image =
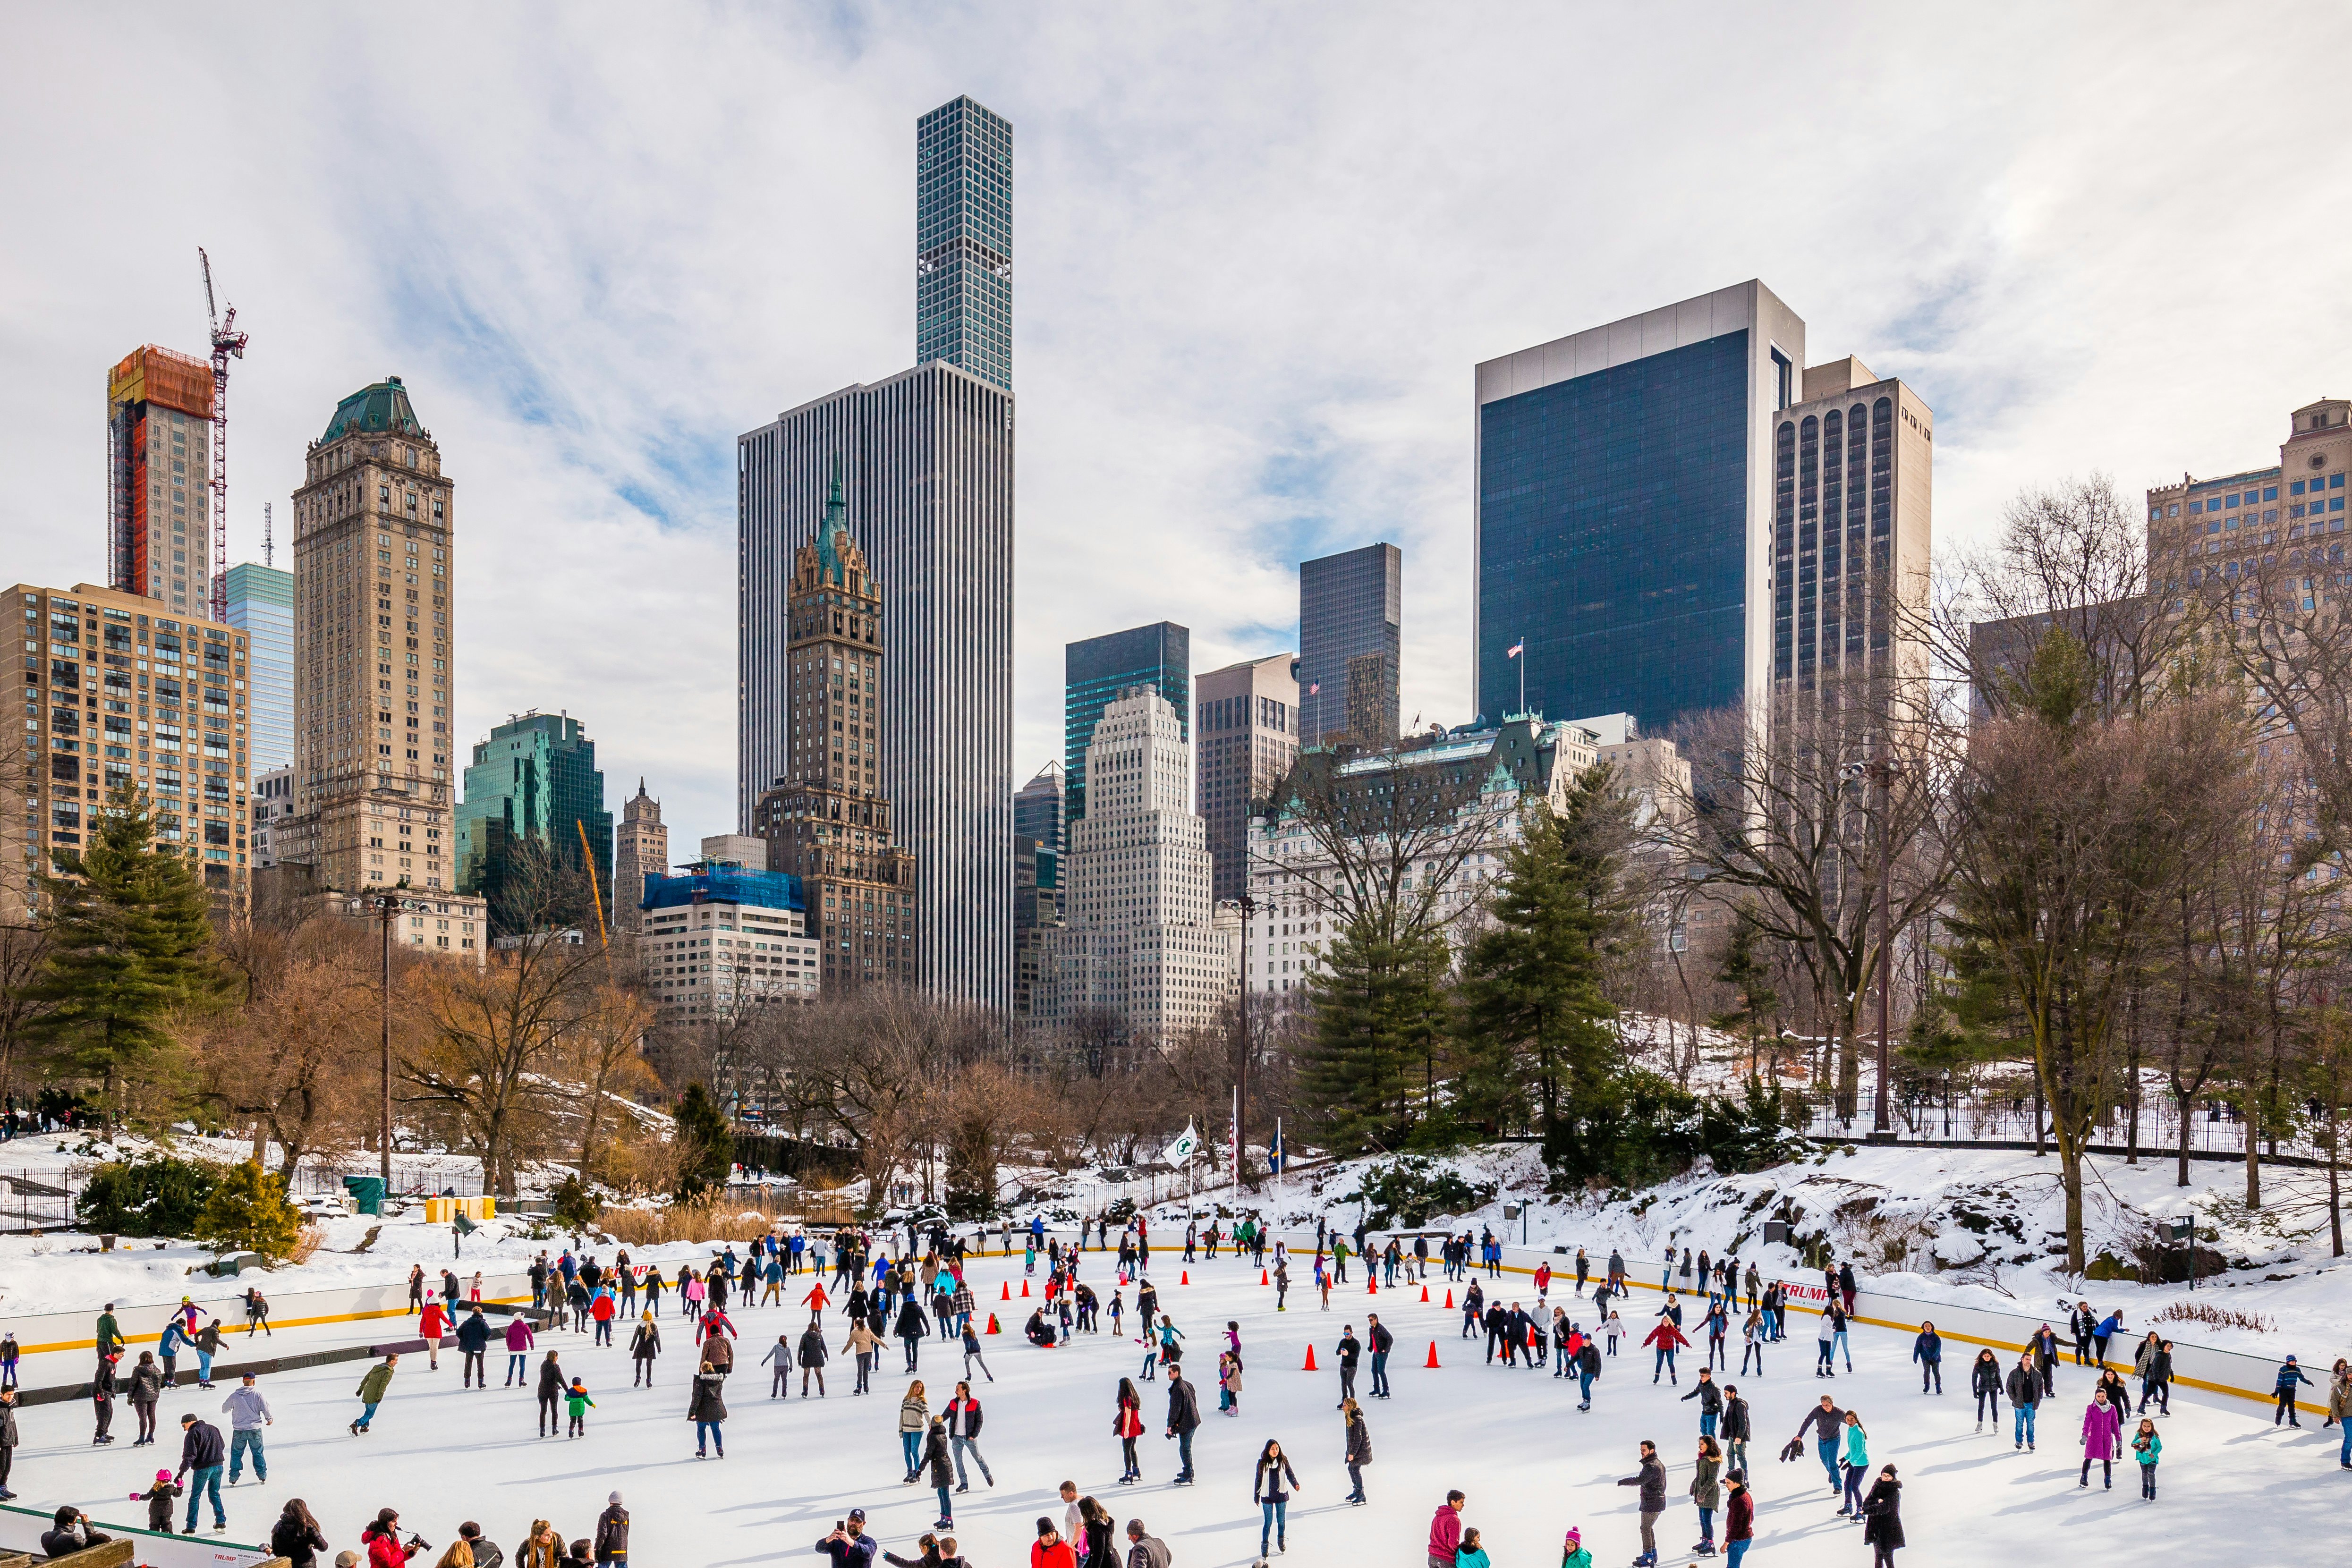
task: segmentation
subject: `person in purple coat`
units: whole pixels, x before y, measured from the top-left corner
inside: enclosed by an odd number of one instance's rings
[[[2078,1485],[2087,1489],[2090,1468],[2095,1460],[2101,1464],[2105,1489],[2113,1490],[2113,1465],[2120,1452],[2121,1412],[2110,1402],[2104,1388],[2099,1389],[2085,1411],[2083,1427],[2084,1462]]]

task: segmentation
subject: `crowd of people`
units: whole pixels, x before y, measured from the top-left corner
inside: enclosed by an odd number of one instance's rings
[[[908,1380],[897,1408],[901,1483],[934,1493],[937,1515],[909,1557],[882,1551],[852,1510],[815,1546],[843,1568],[960,1566],[955,1498],[998,1481],[982,1449],[987,1335],[1012,1331],[977,1301],[966,1268],[994,1239],[1001,1259],[1021,1252],[1022,1337],[1039,1353],[1129,1339],[1138,1355],[1108,1399],[1121,1487],[1145,1480],[1139,1442],[1156,1425],[1173,1447],[1169,1485],[1192,1487],[1205,1401],[1187,1375],[1188,1351],[1213,1363],[1219,1416],[1241,1419],[1247,1354],[1239,1317],[1184,1333],[1150,1280],[1154,1238],[1147,1216],[1091,1221],[1069,1243],[1043,1225],[960,1234],[943,1223],[768,1235],[665,1275],[663,1266],[568,1248],[530,1263],[532,1311],[503,1311],[450,1271],[412,1270],[408,1301],[428,1371],[454,1341],[465,1390],[485,1390],[494,1345],[507,1357],[501,1388],[532,1390],[540,1439],[583,1440],[597,1406],[585,1376],[562,1366],[565,1345],[614,1346],[624,1323],[634,1388],[652,1389],[667,1332],[692,1358],[682,1391],[698,1459],[722,1461],[741,1315],[774,1308],[789,1320],[755,1364],[769,1368],[768,1400],[827,1398],[825,1372],[836,1355],[852,1363],[846,1398],[878,1395],[882,1356],[895,1339]],[[1677,1490],[1697,1513],[1694,1555],[1743,1560],[1756,1538],[1750,1455],[1759,1416],[1734,1377],[1764,1379],[1767,1349],[1787,1338],[1792,1302],[1816,1316],[1815,1380],[1851,1375],[1858,1281],[1850,1262],[1801,1285],[1766,1277],[1753,1260],[1671,1249],[1653,1297],[1637,1298],[1621,1251],[1507,1271],[1493,1233],[1372,1235],[1318,1226],[1311,1256],[1249,1218],[1185,1226],[1181,1262],[1239,1258],[1275,1288],[1277,1312],[1298,1266],[1328,1311],[1354,1261],[1373,1291],[1437,1284],[1486,1365],[1567,1380],[1588,1413],[1612,1362],[1647,1350],[1653,1385],[1680,1389],[1696,1427],[1678,1462],[1647,1440],[1622,1485],[1635,1490],[1640,1568],[1660,1563],[1659,1524]],[[2136,1464],[2144,1500],[2154,1500],[2174,1377],[2174,1344],[2153,1331],[2132,1342],[2119,1312],[2097,1312],[2084,1301],[2038,1331],[2015,1359],[1983,1346],[1969,1361],[1975,1424],[2031,1452],[2068,1359],[2093,1377],[2079,1429],[2079,1488],[2112,1487],[2118,1464]],[[182,1414],[180,1461],[134,1492],[154,1531],[228,1528],[221,1488],[268,1478],[265,1435],[277,1415],[250,1375],[221,1404],[228,1432],[204,1414]],[[1881,1566],[1906,1544],[1898,1467],[1874,1458],[1863,1414],[1825,1389],[1801,1416],[1780,1458],[1817,1458],[1839,1519],[1853,1521]],[[208,1390],[222,1325],[184,1300],[163,1338],[117,1386],[112,1371],[127,1349],[111,1307],[98,1319],[98,1443],[112,1442],[108,1412],[120,1391],[140,1416],[134,1448],[156,1442],[156,1407],[184,1350],[200,1356],[198,1386]],[[1397,1336],[1374,1310],[1328,1339],[1346,1504],[1364,1506],[1374,1439],[1366,1405],[1391,1397],[1388,1367]],[[1167,1568],[1166,1543],[1066,1481],[1063,1517],[1039,1519],[1032,1568]],[[512,1551],[515,1563],[626,1563],[629,1516],[616,1491],[588,1533],[570,1538],[541,1519]],[[1286,1553],[1290,1502],[1309,1483],[1278,1437],[1258,1448],[1251,1480],[1263,1557]],[[1484,1539],[1457,1490],[1435,1509],[1428,1541],[1430,1568],[1488,1568]],[[2300,1424],[2297,1393],[2325,1384],[2329,1426],[2352,1414],[2352,1373],[2341,1360],[2323,1381],[2288,1356],[2278,1370],[2275,1422]],[[433,1551],[386,1508],[336,1562],[399,1568]],[[323,1563],[328,1539],[306,1504],[292,1499],[271,1526],[270,1546],[299,1568]],[[362,1438],[396,1403],[403,1355],[388,1353],[359,1378],[350,1434]],[[507,1554],[470,1521],[458,1525],[432,1568],[498,1568]],[[1942,1397],[1946,1340],[1930,1321],[1910,1336],[1923,1398]],[[61,1548],[103,1540],[100,1529],[66,1507],[49,1532]],[[0,1498],[16,1439],[14,1388],[0,1386]],[[961,1361],[944,1399],[920,1374],[925,1347]],[[1574,1530],[1562,1544],[1563,1568],[1590,1568],[1590,1550]],[[267,1302],[248,1303],[247,1333],[267,1332]],[[1148,1410],[1139,1385],[1156,1383],[1165,1407]],[[2352,1469],[2352,1426],[2338,1461]]]

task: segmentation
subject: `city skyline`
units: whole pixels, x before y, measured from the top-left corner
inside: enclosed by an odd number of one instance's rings
[[[357,385],[404,374],[469,482],[469,631],[454,734],[469,739],[520,708],[630,683],[634,700],[599,721],[609,770],[650,779],[684,841],[734,822],[732,758],[674,747],[672,735],[724,733],[733,510],[730,437],[786,383],[817,392],[887,370],[914,339],[913,120],[967,92],[1020,128],[1023,415],[1013,779],[1061,752],[1059,648],[1099,628],[1171,619],[1194,628],[1196,670],[1293,645],[1297,561],[1386,538],[1408,551],[1402,716],[1467,721],[1472,365],[1734,277],[1766,277],[1807,314],[1814,340],[1914,386],[1937,413],[1937,547],[1975,543],[2020,486],[2108,470],[2129,493],[2275,446],[2277,412],[2347,392],[2319,246],[2274,257],[2263,285],[2196,246],[2126,255],[2103,241],[2197,204],[2283,204],[2308,106],[2264,100],[2219,133],[2110,91],[2047,114],[2054,81],[2128,83],[2162,57],[2246,69],[2257,40],[2225,16],[2156,16],[2124,41],[1997,25],[1927,59],[1899,20],[1858,32],[1751,23],[1725,31],[1693,68],[1721,89],[1720,109],[1661,127],[1644,150],[1559,172],[1577,134],[1490,89],[1528,68],[1415,25],[1341,30],[1349,68],[1325,99],[1278,106],[1203,88],[1268,81],[1308,56],[1304,32],[1276,25],[1255,58],[1171,30],[803,22],[688,12],[698,24],[640,40],[608,145],[566,146],[542,111],[615,54],[533,60],[520,25],[491,20],[411,37],[364,19],[194,29],[159,16],[151,39],[122,46],[74,14],[28,14],[22,55],[60,63],[0,108],[29,157],[0,177],[42,247],[18,258],[8,407],[16,484],[0,511],[29,580],[106,581],[94,380],[137,343],[202,350],[201,242],[253,343],[233,373],[229,562],[259,559],[260,505],[288,505],[319,410]],[[236,204],[207,203],[196,183],[155,193],[135,256],[81,220],[80,175],[137,141],[95,114],[94,73],[153,89],[233,57],[249,59],[255,103],[228,106],[217,130],[226,161],[252,171]],[[1869,63],[1856,107],[1896,110],[1840,189],[1797,213],[1769,144],[1722,153],[1725,125],[1772,115],[1752,58],[1806,71]],[[456,45],[467,60],[398,115],[420,176],[376,206],[330,197],[336,165],[393,125],[383,94],[327,92],[324,60],[363,58],[370,81],[413,80]],[[1157,89],[1111,99],[1034,68],[1080,45]],[[1633,25],[1567,19],[1525,27],[1520,52],[1622,45]],[[1335,294],[1332,242],[1377,214],[1384,230],[1432,233],[1357,262]],[[1418,81],[1438,106],[1360,140],[1360,110]],[[703,131],[758,96],[772,121],[714,154]],[[672,635],[651,670],[613,628],[660,625]],[[1471,167],[1463,183],[1395,178],[1404,156]],[[1663,181],[1692,193],[1691,215],[1660,223],[1646,197]],[[1640,103],[1657,78],[1636,71],[1593,110]],[[515,89],[491,113],[458,112],[493,78]],[[298,150],[282,134],[289,111],[311,129]]]

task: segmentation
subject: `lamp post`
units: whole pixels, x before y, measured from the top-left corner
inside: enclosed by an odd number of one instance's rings
[[[1249,1028],[1249,957],[1251,946],[1250,922],[1260,906],[1248,892],[1245,884],[1238,901],[1244,929],[1239,1008],[1240,1057],[1237,1077],[1234,1140],[1237,1183],[1246,1161],[1247,1078],[1251,1049]],[[1237,1205],[1241,1196],[1237,1186],[1234,1196]]]
[[[1847,765],[1842,771],[1850,779],[1864,779],[1875,785],[1878,795],[1877,828],[1879,871],[1879,962],[1878,1030],[1874,1122],[1869,1140],[1874,1144],[1895,1142],[1888,1104],[1891,1067],[1890,1035],[1892,972],[1891,916],[1891,833],[1888,820],[1893,778],[1906,770],[1900,759],[1882,757]]]
[[[387,1197],[392,1192],[392,1119],[390,1027],[389,1008],[390,988],[390,933],[396,913],[408,904],[398,894],[408,886],[404,877],[395,889],[375,895],[372,902],[380,923],[380,1092],[379,1103],[380,1173]]]

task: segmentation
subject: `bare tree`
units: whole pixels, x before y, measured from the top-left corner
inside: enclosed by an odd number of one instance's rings
[[[338,920],[313,920],[289,937],[264,931],[236,944],[236,964],[252,987],[243,1008],[184,1019],[184,1042],[195,1059],[197,1097],[223,1116],[252,1126],[257,1160],[266,1139],[279,1146],[281,1173],[290,1183],[305,1158],[341,1154],[359,1147],[375,1124],[379,1023],[374,958]]]

